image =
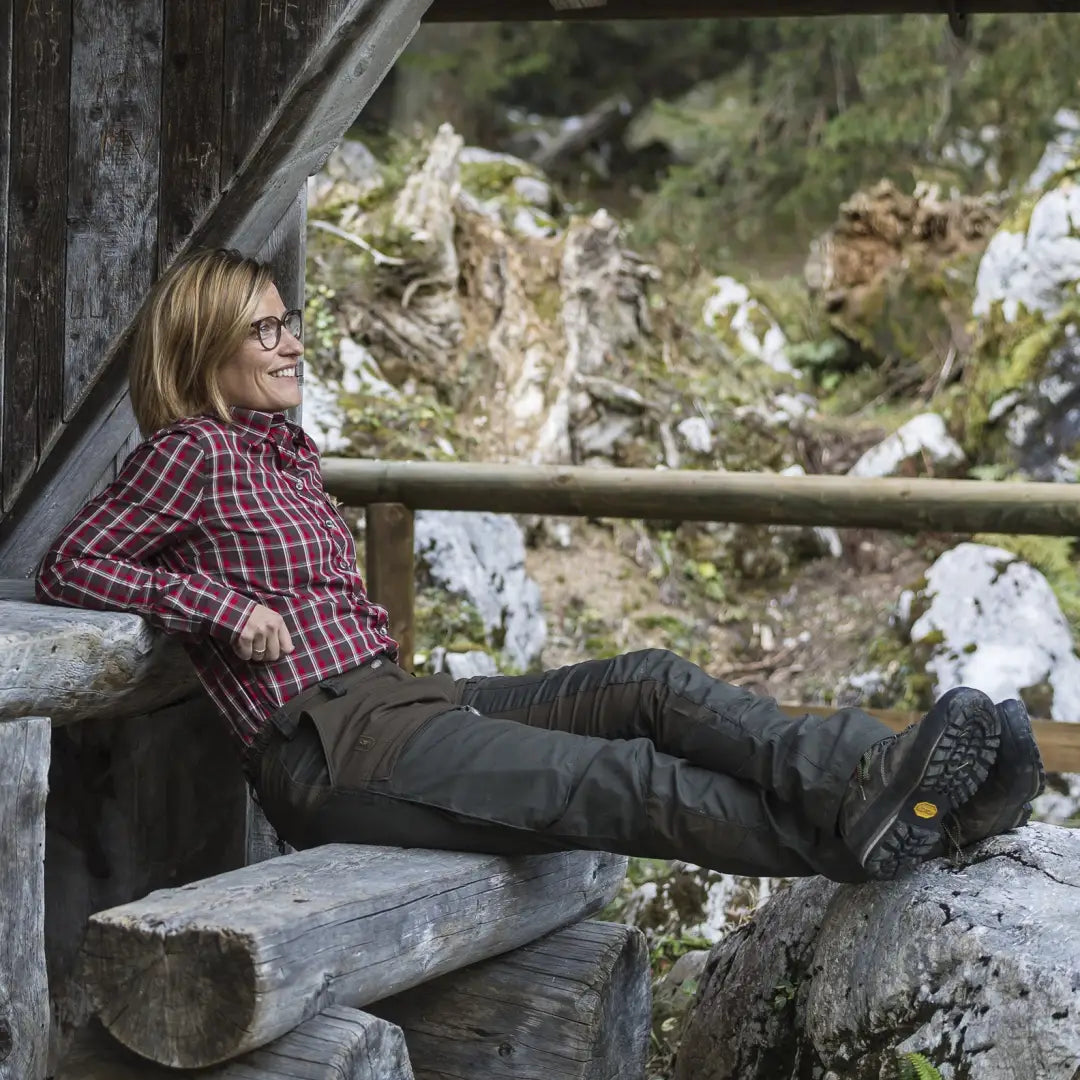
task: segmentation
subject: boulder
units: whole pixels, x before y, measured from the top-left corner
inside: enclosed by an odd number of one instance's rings
[[[543,615],[539,587],[525,572],[524,534],[513,517],[489,513],[421,511],[415,517],[415,552],[419,565],[433,583],[468,600],[481,616],[489,645],[500,651],[515,668],[524,669],[538,658],[546,638],[546,622]]]
[[[1060,720],[1080,720],[1080,660],[1074,650],[1073,633],[1045,576],[1005,548],[964,542],[940,556],[926,572],[926,583],[915,602],[924,608],[909,631],[913,643],[930,642],[933,650],[926,669],[934,676],[936,696],[959,684],[979,687],[996,700],[1024,696],[1033,712]]]
[[[1080,967],[1080,938],[1076,916],[1080,882],[1080,836],[1069,830],[1041,824],[988,840],[949,859],[936,859],[896,882],[840,886],[820,878],[805,879],[775,895],[752,920],[732,932],[713,948],[684,1034],[675,1069],[676,1080],[800,1080],[805,1077],[875,1080],[896,1076],[902,1057],[921,1053],[947,1079],[1012,1080],[1021,1075],[1047,1080],[1073,1080],[1080,1057],[1080,1026],[1076,1022],[1075,973]]]
[[[987,316],[997,304],[1006,322],[1015,322],[1023,311],[1052,316],[1059,311],[1067,294],[1075,295],[1075,284],[1080,278],[1080,202],[1080,189],[1070,177],[1062,185],[1047,192],[1034,204],[1026,230],[1018,231],[1005,227],[994,235],[979,265],[972,311],[977,316]]]
[[[882,477],[900,474],[910,475],[926,471],[935,476],[952,471],[965,464],[966,458],[962,448],[948,433],[943,419],[933,412],[915,416],[882,442],[866,451],[848,471],[848,475],[860,477]]]
[[[935,697],[959,684],[979,687],[996,700],[1017,697],[1024,699],[1033,714],[1067,722],[1080,722],[1080,658],[1076,653],[1072,630],[1045,576],[1009,551],[991,545],[964,543],[940,556],[926,573],[926,585],[910,600],[920,613],[910,627],[912,643],[929,647],[928,673],[933,677]],[[1051,822],[1065,822],[1080,812],[1080,776],[1068,774],[1055,778],[1049,790],[1035,801],[1035,815]]]

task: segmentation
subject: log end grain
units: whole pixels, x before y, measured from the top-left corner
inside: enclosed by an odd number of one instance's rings
[[[256,1013],[257,989],[252,946],[241,934],[223,934],[219,927],[205,933],[198,925],[150,926],[136,919],[93,917],[89,923],[83,952],[91,959],[87,988],[99,1017],[114,1037],[136,1053],[168,1066],[183,1067],[216,1063],[236,1055],[238,1047],[251,1048],[264,1040],[251,1030]],[[209,1029],[203,1021],[210,1014],[219,1021]]]

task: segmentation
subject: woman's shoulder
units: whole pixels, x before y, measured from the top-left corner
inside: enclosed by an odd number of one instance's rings
[[[142,445],[162,450],[185,447],[198,450],[204,453],[212,453],[220,448],[229,437],[229,426],[213,416],[203,415],[179,419],[171,424],[154,432],[147,437]]]

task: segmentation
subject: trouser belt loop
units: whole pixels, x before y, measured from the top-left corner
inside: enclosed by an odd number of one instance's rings
[[[269,721],[281,734],[287,740],[291,741],[295,736],[299,726],[298,719],[292,716],[286,706],[282,706],[269,716]]]

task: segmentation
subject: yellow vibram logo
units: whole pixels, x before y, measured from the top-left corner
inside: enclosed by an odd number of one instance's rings
[[[918,803],[914,806],[914,813],[921,818],[926,819],[932,818],[936,816],[938,812],[938,807],[932,803],[923,801]]]

